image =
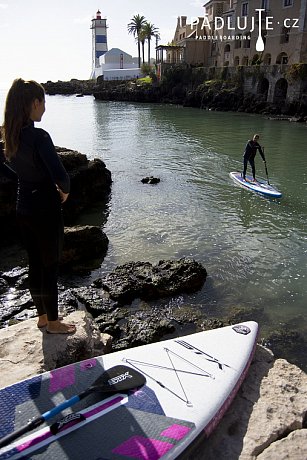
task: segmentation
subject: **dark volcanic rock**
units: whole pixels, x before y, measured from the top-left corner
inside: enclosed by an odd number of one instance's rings
[[[283,358],[288,360],[292,362],[302,368],[305,360],[305,357],[307,345],[307,340],[303,334],[294,329],[292,325],[287,323],[288,324],[283,324],[283,327],[274,331],[268,337],[262,341],[265,346],[270,347],[274,354],[275,358]],[[295,359],[292,358],[295,356]]]
[[[120,322],[120,336],[113,343],[113,350],[122,350],[128,348],[152,343],[157,341],[167,334],[174,332],[175,328],[169,319],[159,310],[153,310],[149,311],[140,311],[136,312],[132,315],[127,315],[124,321]],[[112,327],[111,325],[106,329],[104,329],[105,332],[112,333]]]
[[[140,181],[144,184],[156,184],[160,182],[160,178],[157,178],[153,176],[149,176],[144,178]]]
[[[91,161],[87,159],[86,155],[60,147],[57,147],[56,149],[62,160],[64,166],[70,176],[71,182],[71,189],[69,197],[63,208],[65,221],[66,224],[71,224],[81,212],[97,202],[106,200],[109,195],[112,181],[111,177],[111,173],[106,167],[105,163],[99,159],[95,159]]]
[[[161,89],[157,86],[138,85],[133,82],[128,82],[117,84],[115,86],[108,84],[110,82],[105,82],[94,89],[93,93],[94,97],[98,100],[111,101],[122,101],[137,102],[154,103],[161,102]]]
[[[28,290],[17,290],[13,289],[7,293],[0,296],[0,306],[1,304],[0,313],[0,322],[6,321],[10,319],[16,315],[32,307],[33,309],[33,303],[32,299]]]
[[[100,266],[107,252],[108,246],[108,238],[99,226],[90,226],[67,227],[65,228],[63,253],[60,264],[72,266],[72,268],[80,268],[84,263],[88,266],[91,261],[97,262],[94,265]]]
[[[91,95],[96,84],[95,80],[82,80],[72,79],[69,81],[59,81],[55,82],[49,81],[43,84],[45,90],[48,95],[54,95],[58,94],[65,95],[79,95],[77,96]]]
[[[206,279],[207,273],[205,268],[196,261],[188,259],[181,259],[177,261],[160,261],[157,265],[153,265],[148,262],[131,262],[118,267],[110,274],[105,278],[100,281],[102,286],[109,294],[112,299],[116,300],[122,304],[130,304],[134,299],[139,298],[147,300],[165,297],[184,292],[194,292],[201,288]]]
[[[1,278],[0,279],[4,279],[9,287],[13,287],[16,289],[24,289],[28,286],[25,285],[28,275],[28,269],[24,267],[16,267],[11,270],[0,274]]]
[[[109,296],[104,290],[100,288],[98,289],[94,286],[90,286],[88,287],[81,287],[77,289],[71,289],[71,291],[81,305],[85,309],[95,318],[99,317],[99,315],[112,312],[118,307],[118,303],[109,298]]]
[[[121,349],[153,342],[163,338],[167,334],[174,332],[176,325],[191,324],[194,330],[201,321],[201,312],[182,307],[178,310],[175,306],[151,305],[136,300],[140,298],[150,300],[179,294],[185,292],[193,292],[201,288],[207,276],[205,268],[194,260],[186,259],[182,259],[175,261],[160,261],[156,266],[146,262],[132,262],[119,267],[104,279],[98,279],[90,286],[66,289],[62,286],[59,290],[59,311],[63,314],[79,309],[85,310],[92,314],[101,331],[111,334],[114,339],[114,349]],[[12,322],[21,321],[35,315],[36,311],[27,286],[27,269],[17,269],[0,274],[0,282],[3,288],[8,288],[0,297],[1,308],[0,321],[4,324],[8,321]],[[135,300],[132,307],[128,305]]]

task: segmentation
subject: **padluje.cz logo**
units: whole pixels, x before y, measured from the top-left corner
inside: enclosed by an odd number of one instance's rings
[[[264,51],[264,42],[262,34],[263,29],[265,31],[274,30],[274,26],[284,27],[286,29],[299,28],[299,18],[285,18],[282,22],[278,21],[275,24],[273,16],[263,15],[266,11],[265,9],[255,9],[256,15],[249,18],[246,16],[241,17],[237,16],[235,22],[231,16],[225,18],[218,16],[214,17],[214,20],[210,23],[208,16],[208,13],[205,13],[204,18],[191,18],[192,31],[187,38],[195,38],[201,40],[239,40],[246,39],[250,40],[250,34],[256,29],[255,25],[258,21],[258,35],[256,43],[256,51],[260,52]],[[228,35],[213,35],[212,33],[223,29],[228,31]],[[199,30],[201,30],[203,34],[199,35]],[[260,26],[263,22],[264,27]],[[237,35],[233,34],[237,31]],[[241,32],[245,32],[242,36]]]

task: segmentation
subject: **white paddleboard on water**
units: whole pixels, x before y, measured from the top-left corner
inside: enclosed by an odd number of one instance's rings
[[[105,400],[96,394],[91,395],[55,418],[59,420],[69,413],[82,413],[82,420],[75,424],[68,424],[56,435],[52,434],[47,424],[0,450],[0,460],[21,458],[52,460],[56,459],[89,460],[105,459],[124,460],[143,460],[174,459],[189,448],[198,436],[208,437],[225,413],[243,381],[250,365],[256,345],[258,330],[258,324],[251,321],[232,326],[211,330],[125,350],[80,362],[39,375],[0,390],[0,438],[25,425],[28,420],[38,416],[89,387],[105,369],[121,364],[138,371],[146,377],[145,385],[127,394],[107,395]],[[50,425],[56,420],[50,420]]]
[[[242,177],[241,172],[230,172],[230,176],[236,183],[245,188],[252,191],[263,195],[268,197],[277,198],[282,198],[282,193],[277,190],[277,189],[270,185],[266,182],[262,180],[257,180],[257,182],[253,182],[253,178],[247,174],[245,182]]]

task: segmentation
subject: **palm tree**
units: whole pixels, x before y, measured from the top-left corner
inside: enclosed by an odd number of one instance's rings
[[[151,38],[158,35],[158,28],[156,28],[154,24],[151,23],[146,21],[144,26],[143,27],[143,31],[148,43],[148,64],[150,64],[150,46]]]
[[[141,63],[140,42],[140,34],[142,29],[146,22],[146,21],[145,17],[138,14],[134,16],[133,17],[127,27],[128,27],[128,33],[133,34],[133,36],[137,39],[138,49],[138,63],[139,67],[141,67]]]
[[[142,48],[142,59],[143,65],[145,62],[145,42],[147,38],[147,36],[145,32],[144,28],[142,28],[139,35],[139,40],[141,44]]]

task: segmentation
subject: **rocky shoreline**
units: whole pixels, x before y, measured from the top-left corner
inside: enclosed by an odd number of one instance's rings
[[[71,178],[72,190],[64,209],[65,229],[64,248],[61,269],[60,305],[70,312],[80,308],[91,312],[102,331],[108,332],[115,338],[114,347],[125,347],[145,343],[162,338],[170,332],[177,334],[221,326],[248,320],[255,320],[262,324],[266,324],[265,313],[258,309],[246,310],[237,306],[229,310],[226,317],[207,317],[202,306],[189,307],[188,293],[201,287],[200,279],[205,283],[206,269],[194,261],[162,261],[155,266],[146,262],[128,263],[109,274],[109,281],[97,280],[90,286],[83,286],[84,275],[101,266],[108,249],[108,238],[101,229],[108,217],[109,207],[108,203],[112,184],[111,173],[102,161],[97,159],[89,161],[85,155],[68,149],[56,147]],[[35,316],[35,311],[26,286],[27,273],[25,254],[17,242],[15,214],[16,184],[0,176],[0,221],[2,229],[2,238],[0,244],[0,304],[0,328]],[[280,324],[278,328],[266,336],[262,343],[272,349],[275,356],[288,359],[300,366],[305,361],[304,352],[307,348],[306,338],[296,331],[291,324]],[[101,223],[97,226],[76,225],[79,216],[94,205],[99,206]],[[180,302],[180,307],[176,309],[178,293],[186,297],[186,306]],[[78,278],[79,290],[71,289],[71,280]],[[152,179],[158,184],[159,178],[144,178],[141,182],[152,183]],[[114,285],[110,292],[109,282],[112,278]],[[133,302],[133,313],[128,305]],[[168,284],[174,282],[174,275],[176,280],[175,286]],[[196,286],[191,282],[197,278]],[[114,294],[115,284],[118,292]],[[170,300],[162,302],[165,297]]]
[[[156,341],[162,338],[214,328],[250,319],[256,319],[263,314],[258,311],[234,311],[224,320],[205,317],[201,309],[188,305],[188,294],[200,290],[206,281],[207,271],[199,262],[189,259],[159,261],[155,266],[147,262],[131,262],[118,267],[103,278],[97,279],[89,286],[70,287],[60,286],[59,303],[61,312],[78,325],[78,333],[68,338],[58,336],[55,347],[45,347],[42,338],[42,333],[36,326],[35,311],[27,286],[27,267],[15,267],[10,270],[0,272],[0,325],[0,342],[1,346],[0,365],[2,386],[46,370],[98,355],[111,350],[119,350]],[[259,346],[250,372],[237,397],[216,431],[208,440],[195,446],[192,454],[182,458],[194,460],[224,458],[231,459],[273,459],[277,448],[281,458],[306,458],[306,446],[307,376],[302,370],[282,359],[274,360],[272,354]],[[100,160],[88,161],[85,155],[65,149],[58,149],[72,182],[71,204],[65,209],[66,228],[62,270],[68,277],[74,268],[90,270],[94,262],[100,267],[107,250],[108,240],[99,227],[72,225],[80,214],[96,201],[98,197],[107,219],[107,204],[112,182],[111,174]],[[14,184],[1,179],[0,186],[1,215],[0,220],[12,226],[6,240],[14,243],[14,207],[16,188]],[[169,302],[166,307],[161,304],[161,299],[176,299],[179,295],[187,295],[187,306]],[[277,336],[277,344],[288,342],[289,332]]]
[[[146,83],[134,81],[124,82],[111,81],[105,82],[71,80],[70,82],[47,82],[43,84],[47,94],[74,95],[80,96],[93,95],[97,100],[106,101],[117,101],[147,103],[159,103],[181,105],[185,107],[192,107],[206,110],[227,111],[260,114],[275,120],[307,123],[307,101],[303,98],[290,102],[273,103],[266,101],[263,95],[243,91],[242,81],[238,78],[233,79],[227,78],[218,78],[205,81],[200,69],[199,75],[191,69],[184,69],[174,67],[160,83]]]

